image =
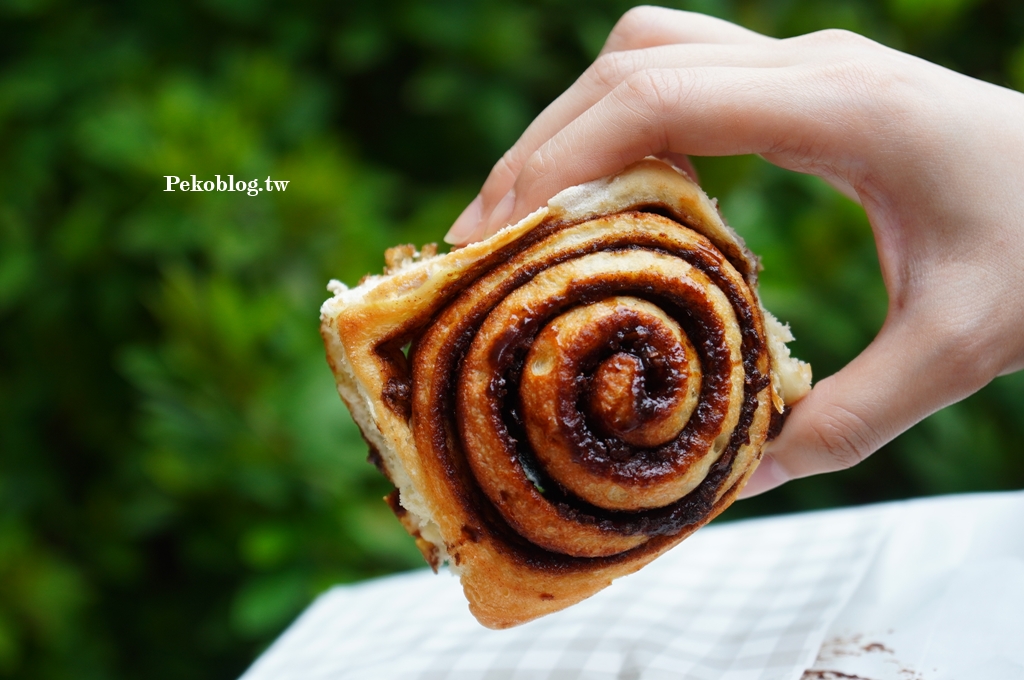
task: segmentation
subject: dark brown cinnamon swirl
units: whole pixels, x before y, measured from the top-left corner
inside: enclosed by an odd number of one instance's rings
[[[577,602],[650,561],[718,514],[734,499],[760,458],[762,446],[784,416],[785,408],[809,389],[809,366],[788,356],[788,330],[763,311],[756,294],[757,261],[720,218],[713,203],[684,175],[659,161],[646,160],[617,175],[566,190],[534,214],[483,242],[438,257],[405,247],[388,251],[389,273],[350,290],[332,281],[334,296],[322,308],[322,333],[340,390],[384,472],[400,490],[390,503],[434,567],[446,560],[459,572],[473,613],[488,627],[509,627]]]

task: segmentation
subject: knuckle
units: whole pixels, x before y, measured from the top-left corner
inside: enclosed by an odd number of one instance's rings
[[[925,142],[908,133],[918,113],[922,87],[927,85],[915,81],[914,77],[878,55],[844,53],[813,68],[808,73],[822,94],[820,123],[829,132],[838,132],[867,143],[880,138],[892,139],[895,144]]]
[[[659,13],[661,9],[646,5],[640,5],[627,10],[614,26],[609,37],[609,45],[614,40],[614,49],[629,49],[638,42],[638,37],[643,36],[647,29],[655,19],[654,15]]]
[[[922,330],[936,363],[942,362],[945,370],[953,379],[950,386],[952,392],[946,400],[955,400],[966,396],[982,388],[995,377],[1006,363],[1005,340],[1008,334],[996,332],[979,332],[979,329],[999,329],[1005,316],[997,304],[960,302],[942,314],[934,316],[934,321]]]
[[[866,104],[872,103],[872,99],[864,96],[871,94],[877,95],[882,92],[889,92],[899,80],[892,71],[873,60],[858,58],[845,58],[822,67],[825,77],[832,82],[835,87],[852,93],[856,101]]]
[[[859,114],[845,119],[844,125],[849,125],[851,121],[865,120],[869,126],[874,124],[876,117],[868,110],[877,106],[877,94],[888,86],[884,82],[885,75],[872,64],[857,59],[843,59],[820,65],[816,70],[815,77],[834,108],[839,111]]]
[[[608,52],[598,57],[588,70],[586,75],[601,89],[612,90],[631,74],[636,71],[636,60],[631,52]]]
[[[880,445],[881,440],[869,423],[852,411],[839,405],[833,404],[820,414],[811,427],[817,449],[822,452],[837,469],[845,469],[860,463]]]
[[[635,112],[645,120],[649,120],[659,118],[679,108],[682,100],[685,96],[676,80],[670,79],[664,70],[656,69],[650,69],[636,72],[630,75],[623,81],[623,91],[627,105],[631,106]]]
[[[555,150],[551,146],[552,142],[543,145],[534,152],[525,163],[517,181],[517,185],[522,184],[527,185],[531,184],[544,177],[556,169],[557,163]]]
[[[797,39],[818,45],[835,46],[840,46],[845,48],[856,47],[862,48],[872,46],[877,46],[877,43],[857,33],[844,29],[834,28],[830,28],[810,33]]]
[[[894,93],[912,81],[907,75],[905,65],[893,60],[892,54],[877,43],[856,33],[842,29],[827,29],[796,38],[810,45],[815,52],[815,57],[812,61],[815,65],[805,71],[831,90],[831,94],[843,104],[861,109],[888,107],[890,103],[902,99]]]
[[[848,91],[862,102],[876,101],[879,91],[888,91],[892,85],[900,81],[899,71],[906,70],[888,62],[885,50],[877,43],[856,33],[843,29],[827,29],[793,39],[795,43],[814,52],[812,62],[818,65],[808,70],[827,83],[831,83],[842,91]]]

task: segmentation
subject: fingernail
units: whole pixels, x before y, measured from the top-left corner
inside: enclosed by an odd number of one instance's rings
[[[512,214],[516,200],[515,190],[511,189],[499,202],[491,214],[488,224],[488,228],[484,235],[489,235],[495,233],[502,228],[508,225],[508,221]]]
[[[466,243],[474,234],[480,225],[482,214],[481,216],[482,197],[478,194],[475,199],[467,206],[453,224],[443,240],[448,243],[454,245],[460,245]]]

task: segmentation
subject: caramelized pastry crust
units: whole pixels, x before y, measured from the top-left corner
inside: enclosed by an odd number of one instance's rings
[[[487,627],[509,627],[577,602],[654,559],[728,507],[754,469],[770,432],[778,432],[786,407],[809,389],[809,367],[787,355],[788,330],[762,311],[756,292],[757,261],[722,221],[714,205],[687,176],[660,162],[648,159],[615,176],[563,191],[541,210],[483,242],[439,256],[405,247],[389,251],[389,274],[367,279],[352,291],[333,281],[334,296],[322,309],[322,332],[339,388],[384,471],[400,491],[389,502],[433,566],[446,559],[460,575],[472,612]]]

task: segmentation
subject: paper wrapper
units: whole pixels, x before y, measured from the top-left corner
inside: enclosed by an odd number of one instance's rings
[[[947,680],[1024,678],[1024,492],[948,497],[763,519],[708,527],[640,573],[618,580],[611,588],[570,609],[508,631],[483,629],[469,614],[457,580],[416,572],[333,589],[320,597],[243,676],[244,680],[363,679],[511,680],[520,678],[765,679]]]

